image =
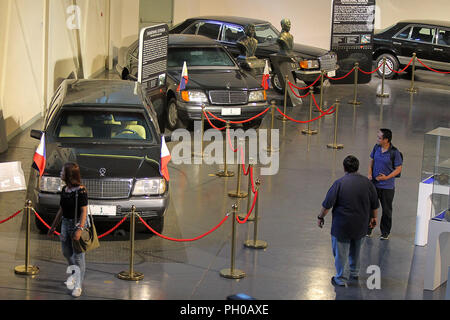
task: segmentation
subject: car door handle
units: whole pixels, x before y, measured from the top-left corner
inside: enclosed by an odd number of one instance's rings
[[[433,48],[434,51],[438,51],[442,52],[444,50],[440,48]]]
[[[393,41],[393,44],[396,45],[402,45],[402,43]]]

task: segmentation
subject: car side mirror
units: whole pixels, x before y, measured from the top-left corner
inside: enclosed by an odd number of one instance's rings
[[[171,135],[169,134],[165,134],[164,137],[165,141],[167,142],[171,142]]]
[[[42,136],[43,132],[44,131],[37,130],[33,130],[35,129],[31,130],[30,135],[33,138],[40,140]]]

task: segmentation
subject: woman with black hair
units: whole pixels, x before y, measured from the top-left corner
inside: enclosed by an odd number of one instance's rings
[[[79,297],[82,291],[81,285],[84,278],[85,270],[85,252],[78,253],[73,250],[72,240],[80,240],[81,232],[86,226],[87,218],[87,210],[88,200],[86,188],[81,185],[81,178],[79,166],[76,163],[68,162],[63,167],[61,171],[61,178],[65,184],[61,192],[60,207],[48,233],[49,237],[54,233],[57,225],[62,221],[60,238],[62,247],[62,253],[67,260],[69,265],[79,267],[74,270],[74,274],[67,279],[66,284],[69,289],[73,289],[72,296]]]

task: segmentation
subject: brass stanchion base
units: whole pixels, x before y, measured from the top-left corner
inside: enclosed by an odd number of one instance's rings
[[[15,267],[14,271],[16,274],[25,275],[35,275],[39,273],[39,268],[36,266],[28,266],[28,268],[27,269],[25,265],[20,265]]]
[[[343,149],[344,147],[344,145],[343,144],[339,144],[329,143],[331,144],[327,144],[327,148],[339,149]]]
[[[144,274],[139,272],[134,272],[131,275],[129,271],[123,271],[118,274],[117,275],[118,278],[122,280],[134,281],[138,281],[143,279],[144,278]]]
[[[348,104],[359,105],[361,105],[361,101],[351,100],[353,101],[349,101]]]
[[[230,171],[221,171],[217,173],[216,176],[221,177],[232,177],[234,176],[234,172]]]
[[[265,241],[261,240],[248,240],[244,242],[244,246],[249,248],[260,249],[266,249],[268,245],[269,244]]]
[[[240,279],[246,276],[245,272],[241,270],[237,269],[233,269],[233,273],[232,270],[229,268],[225,269],[223,269],[220,271],[220,275],[225,278],[234,279]]]
[[[241,213],[237,215],[241,221],[242,220],[245,219],[247,215],[246,213]],[[255,219],[255,215],[252,213],[251,213],[248,218],[247,221],[254,221]]]
[[[318,131],[316,130],[308,129],[304,129],[300,132],[302,132],[302,134],[313,135],[318,133]]]
[[[376,96],[379,97],[389,97],[389,94],[387,93],[377,93]]]
[[[412,87],[410,88],[404,89],[408,92],[413,93],[417,93],[418,89],[417,91],[417,88]]]
[[[249,195],[245,192],[241,192],[237,193],[236,191],[232,191],[228,192],[228,194],[229,197],[240,198],[245,198]]]
[[[285,117],[281,115],[277,115],[275,118],[284,122],[288,121],[289,120]]]

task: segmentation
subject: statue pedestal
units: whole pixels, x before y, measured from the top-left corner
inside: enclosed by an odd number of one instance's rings
[[[265,65],[265,60],[261,59],[259,59],[255,56],[251,57],[242,56],[238,56],[236,60],[243,69],[251,73],[255,76],[263,74]]]

